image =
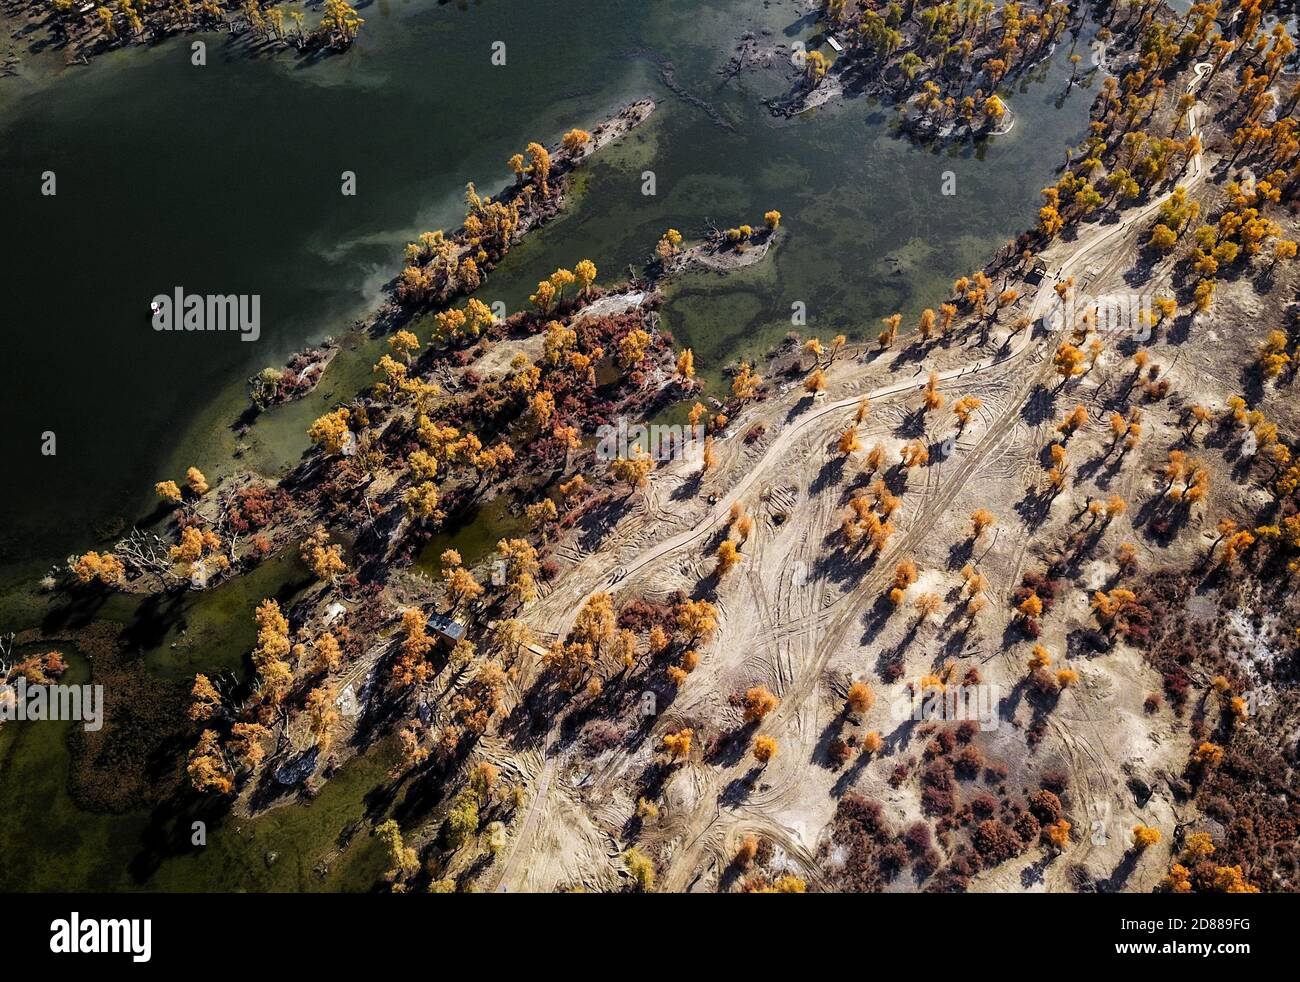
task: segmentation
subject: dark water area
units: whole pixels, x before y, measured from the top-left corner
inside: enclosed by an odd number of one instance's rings
[[[494,190],[510,176],[505,159],[532,138],[553,139],[573,123],[588,123],[646,88],[644,69],[618,46],[595,41],[620,27],[620,4],[486,3],[469,10],[414,2],[366,5],[363,37],[352,51],[307,66],[284,56],[247,57],[221,37],[209,37],[209,65],[192,67],[188,39],[117,52],[62,75],[0,116],[0,186],[4,187],[6,239],[6,351],[0,376],[7,408],[2,447],[8,478],[0,492],[0,565],[52,560],[114,533],[147,506],[152,485],[221,446],[201,425],[222,393],[262,367],[279,363],[305,343],[342,330],[373,306],[384,283],[400,269],[401,247],[423,228],[458,224],[466,180]],[[196,293],[260,295],[262,337],[245,343],[234,333],[156,333],[149,322],[149,299],[178,287]],[[490,65],[491,42],[508,42],[507,66]],[[356,173],[357,196],[340,194],[342,172]],[[57,195],[40,194],[42,174],[56,175]],[[44,433],[56,434],[56,456],[41,455]],[[226,423],[238,413],[239,403],[227,407]]]
[[[6,479],[0,486],[0,633],[60,617],[62,599],[37,592],[32,579],[71,553],[107,543],[154,511],[152,485],[197,464],[214,481],[238,465],[278,474],[301,455],[309,420],[369,382],[382,340],[353,341],[311,397],[263,416],[239,439],[229,425],[247,408],[246,377],[366,315],[400,267],[402,246],[422,230],[459,224],[466,181],[491,194],[512,178],[505,160],[532,139],[554,142],[572,125],[590,127],[625,102],[649,95],[660,107],[648,122],[592,160],[577,179],[570,209],[511,253],[478,295],[516,310],[550,270],[590,257],[607,283],[642,265],[666,227],[698,239],[708,228],[760,223],[766,209],[781,210],[785,235],[768,259],[729,276],[691,275],[669,289],[662,325],[695,351],[700,375],[715,385],[729,360],[760,355],[789,331],[793,303],[807,308],[806,335],[870,338],[896,309],[908,323],[1036,218],[1040,187],[1053,182],[1065,148],[1084,134],[1092,89],[1067,85],[1069,44],[1004,95],[1018,118],[1012,132],[977,146],[917,148],[895,134],[892,110],[859,98],[787,119],[775,119],[759,102],[789,85],[784,68],[729,77],[719,73],[744,30],[773,42],[812,39],[816,28],[800,2],[538,0],[452,4],[408,0],[359,5],[366,23],[353,50],[315,62],[247,52],[224,37],[210,37],[208,66],[190,66],[190,37],[113,54],[44,82],[0,89],[0,181],[6,237],[3,387],[7,417],[0,433]],[[189,847],[187,808],[107,814],[85,811],[69,794],[66,726],[0,727],[0,840],[32,848],[0,872],[0,889],[366,889],[384,867],[382,852],[368,835],[346,845],[387,765],[382,750],[352,761],[313,803],[282,807],[255,821],[220,818],[205,850]],[[302,574],[292,560],[203,594],[187,594],[137,631],[136,653],[154,677],[175,684],[201,670],[241,671],[252,639],[252,606]],[[259,294],[262,337],[153,331],[148,300],[179,286],[192,293]],[[447,529],[421,562],[435,576],[437,547],[485,553],[510,517],[489,503],[480,522]],[[87,614],[131,625],[141,614],[118,597]],[[663,82],[662,71],[710,110],[683,100]],[[356,172],[358,195],[340,195],[341,172]],[[40,195],[42,172],[55,172],[58,195]],[[507,65],[491,65],[493,42],[506,42]],[[44,433],[55,433],[57,454],[41,455]],[[957,195],[941,195],[945,172],[955,174]],[[646,171],[655,173],[656,194],[642,194]]]

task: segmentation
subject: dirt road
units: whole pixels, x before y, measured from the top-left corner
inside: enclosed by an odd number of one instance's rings
[[[780,708],[765,720],[759,732],[776,729],[797,712],[812,692],[826,665],[858,618],[864,599],[879,592],[890,568],[889,558],[903,553],[929,532],[934,521],[959,493],[985,457],[1007,437],[1015,425],[1025,397],[1053,373],[1044,343],[1036,346],[1034,326],[1019,333],[1009,349],[939,374],[940,385],[1013,363],[1033,351],[1034,371],[1028,371],[1001,413],[954,472],[927,501],[919,517],[870,574],[835,602],[838,611],[819,642],[815,656],[784,693]],[[751,469],[724,494],[702,520],[693,527],[653,545],[631,561],[606,574],[584,594],[577,595],[562,620],[555,624],[557,637],[564,637],[582,605],[595,593],[616,590],[646,568],[677,551],[706,539],[728,516],[731,508],[802,437],[830,415],[853,409],[863,397],[860,393],[813,408],[782,429]],[[1079,273],[1087,261],[1104,249],[1118,250],[1119,245],[1154,216],[1172,194],[1172,190],[1109,226],[1096,223],[1082,227],[1070,255],[1057,269],[1046,274],[1030,311],[1031,326],[1046,317],[1056,299],[1055,284]],[[719,819],[716,789],[732,775],[720,769],[708,779],[708,793],[699,794],[697,810],[687,818],[680,840],[686,845],[674,857],[662,880],[662,890],[680,889],[695,869],[707,828]],[[555,758],[547,756],[534,799],[496,882],[504,889],[535,834],[536,822],[552,782]],[[920,373],[865,393],[872,403],[923,388],[927,381]],[[1205,179],[1206,169],[1202,153],[1197,153],[1189,162],[1182,186],[1190,192]],[[1188,110],[1189,133],[1198,133],[1200,104]],[[1210,65],[1197,65],[1188,92],[1194,90]]]

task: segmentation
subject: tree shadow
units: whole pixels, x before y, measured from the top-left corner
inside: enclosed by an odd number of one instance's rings
[[[1138,850],[1131,848],[1126,851],[1118,864],[1107,878],[1094,880],[1097,891],[1103,893],[1115,893],[1122,892],[1136,868],[1140,854]]]
[[[809,487],[810,494],[819,495],[829,487],[839,483],[843,478],[846,465],[846,458],[841,455],[837,455],[824,462]]]

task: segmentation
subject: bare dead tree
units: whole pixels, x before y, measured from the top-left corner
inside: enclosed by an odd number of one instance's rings
[[[172,575],[172,564],[170,556],[170,547],[157,533],[146,533],[134,527],[127,536],[116,544],[114,550],[128,568],[134,572],[154,574],[166,579]]]

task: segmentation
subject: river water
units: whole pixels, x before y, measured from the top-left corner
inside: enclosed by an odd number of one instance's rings
[[[1084,134],[1091,90],[1067,86],[1066,50],[1006,96],[1018,116],[1014,131],[980,146],[934,151],[912,147],[891,129],[892,111],[859,99],[786,120],[773,118],[758,101],[785,89],[785,71],[719,74],[746,29],[770,42],[812,39],[816,24],[794,0],[487,0],[465,4],[380,0],[358,7],[367,24],[350,52],[316,61],[252,52],[223,37],[208,37],[208,65],[190,65],[190,37],[115,53],[53,77],[0,80],[0,181],[6,205],[5,355],[0,361],[7,417],[0,431],[7,478],[0,487],[0,630],[21,630],[58,606],[35,591],[33,578],[72,551],[96,546],[150,515],[153,484],[197,463],[212,480],[231,469],[230,455],[243,442],[243,463],[275,474],[298,459],[311,418],[364,383],[381,342],[358,339],[337,361],[314,396],[264,416],[240,439],[230,425],[246,405],[244,378],[365,315],[400,266],[400,248],[423,229],[458,225],[466,180],[488,194],[511,179],[505,160],[530,140],[554,141],[570,125],[590,127],[621,104],[649,94],[661,107],[649,122],[589,164],[567,213],[515,249],[479,295],[516,308],[550,269],[590,257],[606,281],[643,262],[665,227],[698,238],[707,225],[759,224],[770,207],[782,211],[787,235],[767,261],[728,277],[695,275],[674,286],[663,309],[663,325],[693,349],[706,380],[734,357],[760,354],[791,329],[792,304],[807,307],[805,334],[875,337],[882,317],[900,309],[908,322],[1036,218],[1040,187],[1052,182],[1065,145]],[[0,840],[22,845],[39,825],[41,850],[62,850],[56,875],[29,863],[0,874],[3,887],[304,888],[311,883],[363,888],[382,859],[367,847],[349,852],[353,877],[313,878],[307,872],[360,809],[383,766],[362,759],[319,800],[260,820],[206,854],[157,841],[179,829],[177,814],[94,815],[79,809],[66,793],[67,735],[44,723],[41,735],[0,730]],[[139,645],[151,673],[167,679],[239,660],[252,631],[228,626],[254,590],[229,584],[209,597],[187,597],[173,619]],[[180,286],[190,292],[261,295],[261,339],[245,344],[234,334],[156,333],[148,324],[148,299]],[[714,111],[680,99],[660,79],[667,64],[678,84]],[[356,197],[339,194],[343,171],[357,174]],[[39,194],[45,171],[56,173],[57,195]],[[292,857],[293,867],[263,863],[268,850]],[[956,174],[956,196],[940,194],[946,171]],[[492,65],[493,42],[505,42],[506,65]],[[193,625],[206,626],[209,647],[193,644]],[[42,455],[43,434],[53,432],[57,453]],[[654,171],[656,194],[641,193],[646,171]],[[184,664],[171,648],[185,630]]]

